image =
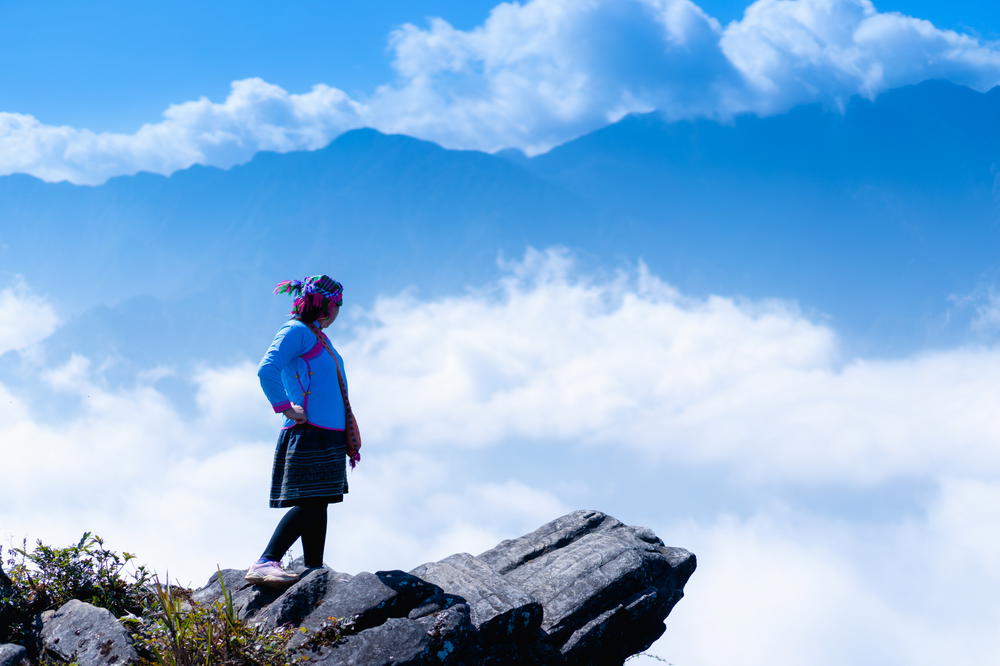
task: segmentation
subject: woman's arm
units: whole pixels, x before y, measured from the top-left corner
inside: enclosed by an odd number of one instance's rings
[[[305,422],[307,417],[301,406],[293,404],[289,399],[281,379],[281,371],[285,368],[305,351],[303,347],[305,342],[303,332],[311,334],[305,327],[295,326],[290,322],[280,329],[260,362],[257,373],[263,390],[275,413],[281,413],[297,423]]]

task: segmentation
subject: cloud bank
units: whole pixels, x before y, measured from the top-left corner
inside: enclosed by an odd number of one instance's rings
[[[747,519],[724,515],[709,521],[665,523],[657,532],[696,550],[700,567],[686,587],[685,597],[668,620],[668,630],[650,652],[674,664],[749,664],[763,666],[837,666],[845,663],[876,666],[932,666],[942,663],[971,666],[990,662],[1000,646],[994,627],[1000,618],[995,596],[1000,589],[1000,541],[985,527],[1000,519],[1000,483],[951,479],[942,481],[937,492],[915,515],[885,523],[849,523],[782,505],[760,507]]]
[[[63,410],[59,419],[41,419],[19,390],[0,384],[0,437],[4,479],[0,493],[0,547],[25,537],[40,538],[49,543],[70,543],[85,530],[94,531],[123,549],[137,552],[162,574],[167,571],[185,584],[201,584],[217,565],[240,567],[258,557],[280,514],[265,507],[278,420],[263,405],[253,363],[207,368],[191,377],[197,410],[182,409],[141,376],[132,387],[112,388],[103,383],[100,371],[86,357],[76,356],[42,375],[51,402],[67,396],[78,401],[78,408]],[[530,488],[516,479],[464,480],[459,466],[418,451],[387,452],[379,439],[369,439],[365,465],[351,476],[351,511],[332,513],[328,558],[343,570],[409,567],[467,548],[484,550],[506,536],[528,530],[570,509],[546,490]]]
[[[1000,422],[995,387],[997,347],[964,347],[890,360],[843,358],[835,331],[786,302],[687,297],[639,265],[613,274],[584,274],[566,252],[551,249],[505,265],[497,281],[448,298],[416,300],[405,294],[380,299],[370,311],[347,312],[331,333],[348,362],[354,406],[364,427],[367,457],[352,476],[349,500],[332,510],[327,562],[343,571],[406,567],[460,550],[479,551],[573,508],[599,507],[633,523],[642,515],[665,541],[697,552],[700,565],[655,652],[673,663],[816,664],[981,664],[997,652],[1000,540],[989,527],[1000,520]],[[61,545],[95,529],[112,547],[138,552],[159,570],[196,585],[218,565],[240,567],[257,557],[279,514],[264,508],[276,423],[256,382],[253,359],[231,366],[203,366],[189,376],[195,408],[175,405],[155,384],[169,369],[153,368],[122,388],[110,387],[90,359],[78,356],[36,375],[47,401],[69,400],[59,419],[41,418],[25,396],[39,391],[0,383],[0,442],[4,483],[0,485],[0,538],[38,537]],[[932,490],[886,515],[841,508],[858,488],[913,478]],[[667,485],[634,483],[627,466],[643,467],[657,478],[694,472],[706,498],[697,515],[687,515],[669,502]],[[712,501],[740,484],[754,488],[739,513]],[[796,502],[798,486],[824,494],[831,509],[809,509]],[[600,461],[587,475],[567,476],[568,461],[589,457]],[[0,330],[21,314],[19,308],[0,308]]]
[[[725,118],[741,112],[778,113],[800,103],[819,101],[836,104],[855,94],[873,96],[886,89],[940,77],[984,91],[1000,82],[1000,51],[992,44],[894,12],[879,12],[869,0],[759,0],[748,7],[742,19],[723,26],[690,0],[533,0],[497,4],[483,25],[463,31],[438,18],[423,27],[407,24],[392,32],[389,41],[395,77],[363,99],[353,99],[337,88],[319,84],[305,94],[293,94],[259,79],[236,80],[226,101],[201,100],[169,106],[162,120],[145,125],[133,134],[97,133],[78,128],[48,126],[30,115],[0,112],[0,174],[27,173],[44,179],[96,185],[113,176],[145,171],[167,174],[197,163],[225,167],[248,160],[257,151],[313,150],[347,130],[364,125],[435,141],[447,147],[486,150],[517,147],[533,155],[634,112],[660,110],[670,119],[698,117]]]
[[[370,414],[380,440],[412,442],[416,446],[489,447],[512,441],[567,441],[593,451],[617,450],[663,464],[724,468],[748,482],[869,485],[900,479],[931,479],[943,474],[993,477],[1000,474],[1000,396],[992,387],[1000,371],[1000,349],[993,347],[951,349],[892,360],[841,358],[834,330],[803,316],[793,304],[778,301],[746,302],[719,296],[690,300],[641,267],[603,278],[578,275],[568,254],[557,250],[530,253],[491,291],[430,303],[403,296],[379,301],[344,353],[356,360],[353,383],[366,387],[356,401]]]

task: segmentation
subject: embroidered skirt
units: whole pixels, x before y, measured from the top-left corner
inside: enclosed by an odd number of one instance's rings
[[[273,508],[293,506],[303,500],[335,502],[341,502],[348,489],[346,474],[346,440],[344,431],[322,429],[310,424],[300,424],[281,431],[276,448],[272,470],[272,479],[269,504]]]

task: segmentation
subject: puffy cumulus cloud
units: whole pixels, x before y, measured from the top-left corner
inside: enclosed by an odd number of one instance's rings
[[[288,151],[319,148],[344,130],[364,125],[436,141],[447,147],[487,150],[516,147],[535,154],[630,113],[660,110],[670,119],[701,117],[726,118],[741,112],[777,113],[799,103],[821,101],[836,104],[855,93],[872,96],[885,89],[937,77],[985,90],[1000,82],[1000,51],[992,44],[896,13],[878,12],[869,0],[759,0],[748,7],[742,19],[723,26],[690,0],[533,0],[498,4],[482,25],[459,31],[443,19],[432,19],[426,27],[405,24],[389,36],[395,79],[356,101],[338,89],[319,84],[305,94],[293,94],[259,79],[236,81],[224,103],[203,99],[170,107],[160,122],[145,125],[133,134],[96,133],[75,128],[47,126],[27,114],[0,113],[0,173],[25,172],[45,179],[97,184],[114,175],[146,171],[169,173],[196,163],[227,167],[244,161],[260,150]]]
[[[0,291],[0,356],[11,351],[23,350],[39,342],[53,333],[59,325],[59,319],[53,306],[46,301],[31,293],[23,278],[16,278],[11,285]],[[25,331],[32,331],[32,337],[25,337]]]
[[[688,0],[587,1],[565,0],[537,0],[523,4],[503,3],[497,6],[483,25],[468,31],[457,30],[439,18],[424,29],[408,24],[392,34],[391,45],[400,82],[380,88],[371,106],[375,126],[436,140],[444,145],[492,150],[514,145],[531,153],[542,151],[575,135],[614,120],[629,112],[662,109],[672,113],[683,107],[687,114],[714,114],[727,93],[739,85],[739,76],[719,48],[721,29],[717,22]]]
[[[849,523],[779,505],[761,506],[746,520],[725,516],[699,523],[685,521],[655,526],[659,534],[698,553],[699,569],[686,587],[686,595],[668,619],[668,631],[649,651],[673,663],[710,664],[737,663],[764,666],[863,664],[926,666],[944,663],[967,666],[989,662],[1000,648],[1000,640],[993,628],[1000,619],[996,598],[1000,591],[1000,538],[984,527],[1000,520],[1000,483],[949,479],[941,481],[935,496],[915,514],[887,524]]]
[[[985,91],[1000,82],[1000,53],[995,46],[956,32],[938,29],[930,22],[896,13],[879,13],[869,0],[759,0],[748,7],[742,20],[728,26],[720,42],[723,52],[746,79],[746,95],[731,111],[775,112],[783,110],[794,104],[816,100],[839,101],[856,94],[872,96],[883,90],[930,79],[946,79]]]
[[[742,19],[724,27],[689,0],[534,0],[497,5],[483,25],[463,32],[438,19],[425,28],[408,25],[394,32],[391,42],[400,81],[381,89],[371,107],[377,126],[429,138],[448,146],[493,150],[512,145],[534,154],[631,112],[659,110],[672,119],[702,116],[725,118],[741,112],[774,113],[803,102],[838,102],[854,94],[874,95],[883,90],[934,78],[947,79],[984,90],[1000,82],[1000,50],[972,37],[935,28],[931,23],[895,13],[879,13],[869,0],[759,0],[748,7]]]
[[[234,81],[229,96],[221,104],[204,98],[170,106],[164,113],[161,121],[144,125],[133,134],[101,133],[65,126],[48,126],[28,114],[0,113],[0,174],[28,173],[49,181],[67,180],[78,184],[98,184],[113,176],[144,171],[167,174],[194,164],[228,167],[245,161],[261,150],[280,151],[319,149],[341,132],[360,125],[358,104],[340,90],[319,84],[305,94],[291,94],[280,87],[256,78]]]
[[[483,447],[513,441],[591,446],[595,450],[625,450],[655,461],[731,469],[743,479],[765,483],[779,481],[871,484],[894,478],[923,479],[943,473],[995,475],[1000,471],[1000,397],[992,387],[1000,370],[1000,349],[989,347],[930,352],[895,360],[841,358],[834,331],[783,302],[748,302],[717,296],[696,299],[683,296],[642,267],[601,278],[576,273],[563,251],[532,252],[494,286],[432,303],[405,296],[380,300],[352,339],[344,342],[359,411],[369,415],[378,438],[411,446]]]

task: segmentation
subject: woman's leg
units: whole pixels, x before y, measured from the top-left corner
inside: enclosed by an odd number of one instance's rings
[[[303,548],[304,563],[305,567],[317,567],[322,566],[324,553],[327,528],[327,509],[328,503],[324,501],[305,504],[300,506],[305,517],[301,536]]]
[[[292,506],[285,514],[279,522],[261,557],[264,560],[279,562],[294,542],[302,533],[303,508],[299,506]]]
[[[315,501],[304,500],[289,509],[278,524],[261,558],[279,562],[298,537],[302,539],[305,566],[310,567],[322,566],[327,526],[327,500]]]

